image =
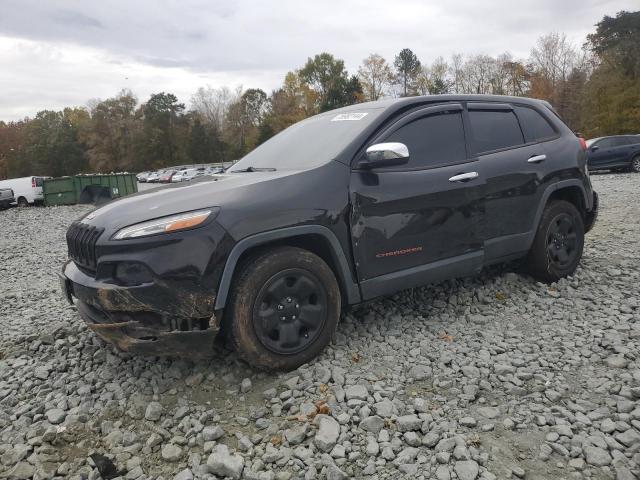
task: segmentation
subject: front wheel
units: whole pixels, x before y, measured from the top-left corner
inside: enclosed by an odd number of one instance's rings
[[[574,205],[566,201],[557,200],[550,202],[545,208],[534,241],[527,258],[528,269],[535,278],[541,281],[551,283],[574,273],[581,259],[584,243],[584,224],[581,214]]]
[[[341,309],[340,291],[334,274],[327,264],[318,256],[306,250],[292,247],[279,247],[250,258],[242,264],[235,280],[228,309],[225,313],[224,329],[231,344],[244,360],[258,368],[268,370],[292,370],[309,361],[319,354],[330,341],[339,320]]]
[[[631,163],[630,170],[635,173],[640,173],[640,155],[638,155],[633,158]]]

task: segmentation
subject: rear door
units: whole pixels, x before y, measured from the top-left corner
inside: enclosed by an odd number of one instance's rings
[[[484,245],[486,261],[490,262],[526,251],[528,234],[534,226],[536,210],[541,198],[548,151],[545,144],[558,138],[558,134],[540,112],[531,106],[506,104],[469,102],[468,106],[469,130],[472,152],[479,159],[486,184],[485,208],[486,212]]]
[[[427,108],[405,115],[369,143],[400,142],[408,147],[410,158],[407,165],[352,171],[350,191],[352,209],[351,218],[352,238],[358,276],[365,299],[452,276],[469,275],[479,270],[482,264],[482,224],[484,216],[484,203],[483,180],[478,171],[479,163],[469,157],[465,142],[462,106],[458,103]]]
[[[33,194],[33,199],[37,201],[40,201],[44,199],[43,192],[43,186],[44,178],[42,177],[32,177],[31,182],[32,182]]]
[[[611,149],[611,155],[609,161],[608,166],[613,167],[627,166],[629,161],[629,157],[632,149],[630,139],[626,136],[618,136],[612,137],[613,143]]]

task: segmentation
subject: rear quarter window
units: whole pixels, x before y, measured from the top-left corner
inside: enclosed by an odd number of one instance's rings
[[[513,111],[509,110],[469,110],[469,115],[471,127],[474,150],[478,153],[482,153],[507,148],[514,147],[524,144],[524,138],[517,119]]]
[[[521,106],[516,106],[514,109],[519,119],[526,142],[528,143],[540,141],[554,137],[557,133],[546,119],[536,110],[534,108]]]

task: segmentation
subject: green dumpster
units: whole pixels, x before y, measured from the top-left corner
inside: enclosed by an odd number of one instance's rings
[[[77,175],[70,177],[65,177],[45,179],[43,185],[44,204],[48,206],[61,205],[70,205],[78,203],[91,203],[98,204],[137,192],[137,180],[135,174],[120,173],[118,174],[101,174]]]

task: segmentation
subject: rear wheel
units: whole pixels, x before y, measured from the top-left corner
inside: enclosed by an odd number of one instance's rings
[[[335,276],[329,267],[320,257],[303,249],[291,247],[280,247],[249,259],[241,266],[231,294],[229,306],[225,316],[224,328],[231,344],[247,362],[256,367],[269,370],[292,370],[316,357],[330,341],[338,323],[341,307],[340,291]]]
[[[22,207],[22,208],[30,206],[29,205],[29,204],[25,197],[19,197],[17,201],[17,203],[18,207]]]
[[[582,255],[584,242],[584,224],[581,214],[574,205],[568,202],[556,200],[549,203],[545,208],[534,241],[527,258],[528,269],[536,279],[546,282],[554,282],[574,273],[580,261]]]
[[[633,158],[631,163],[630,170],[635,173],[640,173],[640,155],[638,155]]]

